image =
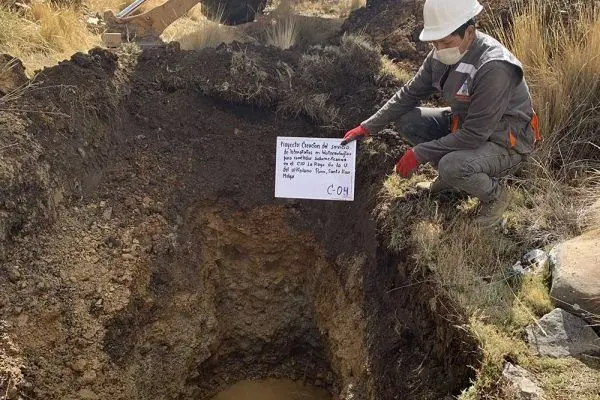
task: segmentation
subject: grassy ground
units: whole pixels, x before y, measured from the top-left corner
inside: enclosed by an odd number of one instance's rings
[[[513,199],[502,229],[481,230],[473,225],[474,202],[464,197],[431,198],[416,191],[414,183],[431,178],[432,172],[426,168],[408,181],[393,175],[389,177],[381,194],[384,202],[379,216],[392,227],[389,246],[396,251],[413,254],[415,281],[434,280],[455,303],[457,311],[472,316],[468,328],[479,340],[485,358],[473,386],[461,396],[461,400],[482,399],[518,399],[501,378],[503,363],[508,360],[521,365],[533,372],[550,399],[600,399],[600,362],[594,358],[556,360],[534,357],[523,340],[525,327],[553,309],[548,286],[548,271],[539,276],[520,278],[513,276],[509,267],[528,251],[535,248],[549,249],[559,241],[578,235],[597,222],[597,208],[591,207],[599,198],[598,172],[600,152],[598,108],[600,104],[600,67],[595,61],[600,51],[600,14],[591,6],[582,6],[566,20],[561,12],[540,1],[534,1],[529,7],[515,11],[514,24],[510,30],[495,32],[525,64],[526,74],[533,92],[535,107],[540,116],[544,141],[522,172],[507,182]]]

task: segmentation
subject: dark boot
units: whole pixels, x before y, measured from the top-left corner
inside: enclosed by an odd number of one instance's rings
[[[497,199],[487,203],[481,203],[476,220],[478,225],[483,228],[490,228],[501,224],[503,220],[503,216],[510,202],[510,195],[506,189],[502,189]]]

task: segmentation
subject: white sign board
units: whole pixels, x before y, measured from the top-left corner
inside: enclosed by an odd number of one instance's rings
[[[296,137],[277,137],[276,162],[275,197],[285,198],[349,201],[354,201],[355,168],[356,158],[356,141],[341,147],[341,139],[302,138]]]

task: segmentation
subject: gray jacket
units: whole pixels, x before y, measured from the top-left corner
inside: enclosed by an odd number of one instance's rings
[[[373,134],[390,122],[395,121],[437,91],[452,110],[452,114],[459,117],[460,129],[456,132],[436,140],[415,146],[414,151],[419,162],[438,161],[446,154],[453,151],[478,148],[487,141],[492,141],[522,154],[530,154],[534,146],[534,134],[531,125],[533,111],[530,93],[524,77],[522,64],[500,43],[484,33],[477,31],[475,40],[459,63],[453,66],[448,66],[433,58],[433,50],[428,56],[414,78],[401,89],[376,113],[361,124]],[[442,78],[448,72],[447,78],[442,87]]]

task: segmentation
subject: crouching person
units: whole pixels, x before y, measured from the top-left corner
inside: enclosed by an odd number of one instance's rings
[[[501,44],[490,36],[476,30],[474,18],[484,9],[477,0],[426,0],[424,7],[424,28],[420,35],[422,41],[430,42],[433,48],[416,75],[377,112],[358,127],[346,133],[344,139],[346,143],[377,132],[394,120],[402,136],[413,146],[396,164],[396,173],[408,178],[420,164],[430,162],[438,171],[438,178],[427,187],[433,194],[448,190],[460,190],[478,198],[481,203],[478,220],[482,226],[492,226],[500,222],[509,199],[499,180],[533,151],[535,141],[539,140],[537,122],[521,63]],[[438,91],[449,108],[426,108],[417,106]]]

